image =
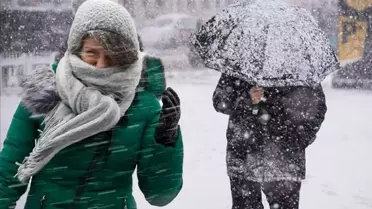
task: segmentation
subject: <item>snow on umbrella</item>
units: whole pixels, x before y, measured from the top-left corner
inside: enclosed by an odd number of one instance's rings
[[[279,0],[246,0],[230,6],[218,13],[203,25],[197,33],[192,35],[191,41],[197,52],[203,60],[207,67],[247,81],[258,86],[267,87],[294,86],[310,86],[320,82],[328,75],[338,68],[338,60],[328,40],[312,16],[310,12],[300,7],[284,3]]]

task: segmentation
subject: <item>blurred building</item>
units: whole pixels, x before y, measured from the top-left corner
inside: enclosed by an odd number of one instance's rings
[[[19,87],[21,75],[30,73],[40,65],[50,65],[54,59],[54,55],[62,43],[66,41],[68,29],[72,21],[71,0],[0,0],[0,85],[0,94],[15,94],[19,92]]]
[[[133,1],[123,0],[119,0],[121,4],[125,6],[132,14],[139,24],[142,22],[155,17],[162,14],[173,13],[183,13],[200,17],[204,17],[213,15],[217,11],[226,6],[237,0],[139,0]]]
[[[0,0],[0,25],[2,29],[0,35],[0,55],[11,56],[17,56],[23,53],[39,53],[52,51],[56,51],[67,35],[69,27],[72,21],[73,17],[71,10],[71,0]],[[129,0],[117,0],[129,10],[139,27],[147,20],[152,19],[161,14],[174,13],[183,13],[199,17],[210,17],[217,11],[236,0]]]
[[[71,7],[71,0],[1,0],[0,10],[1,9],[22,10],[40,10],[38,11],[47,10],[69,10]]]
[[[15,77],[21,74],[32,72],[37,66],[50,64],[53,60],[53,53],[57,52],[66,39],[73,17],[71,5],[71,0],[0,0],[0,79],[1,83],[0,88],[0,93],[5,88],[16,86]],[[134,18],[138,27],[141,27],[143,23],[154,18],[159,15],[173,13],[179,13],[188,14],[200,18],[206,18],[210,17],[218,11],[237,0],[116,0],[127,8]],[[329,21],[329,15],[334,15],[334,11],[329,8],[334,8],[334,4],[335,0],[287,0],[313,10],[315,15],[321,22],[322,27],[329,31],[334,31],[336,25],[335,21]]]
[[[18,87],[20,75],[30,73],[36,68],[41,65],[49,65],[53,60],[55,54],[66,40],[73,17],[71,5],[71,0],[0,0],[0,79],[1,83],[0,88],[0,94],[5,91],[11,92]],[[199,17],[207,17],[212,15],[218,10],[236,0],[116,0],[127,8],[134,18],[139,27],[147,20],[152,19],[161,14],[174,13],[184,13]]]

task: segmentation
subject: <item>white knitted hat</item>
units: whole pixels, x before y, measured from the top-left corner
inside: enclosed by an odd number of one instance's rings
[[[121,5],[110,0],[87,0],[80,6],[76,12],[75,17],[72,24],[68,40],[68,50],[71,52],[76,46],[80,46],[83,38],[91,31],[95,31],[99,30],[114,33],[120,36],[127,42],[132,43],[131,45],[136,49],[133,50],[139,51],[139,45],[137,31],[135,26],[135,22],[127,10]]]

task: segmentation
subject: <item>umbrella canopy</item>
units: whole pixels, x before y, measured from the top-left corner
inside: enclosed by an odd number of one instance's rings
[[[201,26],[200,30],[191,37],[191,42],[207,67],[247,81],[258,86],[269,87],[292,86],[306,86],[318,84],[329,74],[338,68],[338,60],[328,40],[309,11],[299,7],[285,3],[280,0],[246,0],[230,6],[223,10]]]

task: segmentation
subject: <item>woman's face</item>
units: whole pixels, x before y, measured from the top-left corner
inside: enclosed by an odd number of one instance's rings
[[[104,68],[112,66],[112,61],[108,55],[108,54],[107,50],[102,47],[98,40],[95,39],[90,37],[88,37],[83,40],[83,43],[81,53],[81,59],[85,62],[98,68]]]

